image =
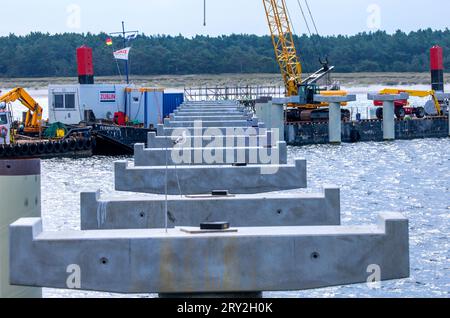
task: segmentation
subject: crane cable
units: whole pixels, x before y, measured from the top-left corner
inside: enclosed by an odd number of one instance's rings
[[[204,0],[204,21],[203,26],[206,26],[207,25],[206,20],[206,0]]]
[[[298,39],[299,37],[298,33],[297,33],[291,17],[290,11],[288,6],[286,6],[286,9],[287,13],[290,23],[293,33],[293,35],[297,36]],[[298,58],[302,64],[304,64],[303,55],[299,55]],[[306,25],[309,33],[311,34],[310,28],[308,23],[306,19],[305,19]],[[303,11],[301,5],[300,8],[303,15]],[[298,1],[300,0],[296,0]],[[305,18],[305,16],[303,17]]]
[[[305,0],[306,5],[312,22],[316,32],[316,35],[320,36],[314,17],[312,13],[309,5],[308,0]]]
[[[321,49],[320,43],[318,43],[320,40],[320,35],[315,20],[308,2],[308,0],[304,0],[311,20],[315,31],[315,34],[311,33],[311,28],[300,0],[297,0],[297,2],[303,17],[305,23],[314,48],[315,53],[318,54],[320,58],[322,57],[323,53]],[[203,15],[203,20],[204,18],[203,25],[205,26],[207,25],[206,18],[206,0],[204,0]],[[294,35],[298,36],[294,27],[289,9],[287,6],[287,13],[291,22],[292,27]],[[318,39],[317,41],[314,41],[314,35],[317,35]]]
[[[312,33],[307,19],[302,6],[300,2],[300,0],[297,0],[297,2],[301,11],[302,15],[306,25],[308,32],[310,36],[311,37],[312,37]],[[292,19],[291,20],[292,22]],[[294,31],[295,33],[295,30]]]
[[[309,5],[308,0],[304,0],[309,14],[309,18],[311,19],[315,32],[315,34],[313,34],[309,25],[305,12],[301,3],[300,0],[297,0],[298,5],[300,9],[311,39],[315,53],[319,56],[320,62],[323,55],[323,53],[322,49],[320,45],[320,35],[318,31],[317,25]],[[314,39],[314,35],[318,36],[317,37],[317,40]]]

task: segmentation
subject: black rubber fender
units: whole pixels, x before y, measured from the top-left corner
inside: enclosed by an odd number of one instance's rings
[[[77,140],[75,139],[70,139],[67,141],[69,145],[69,150],[71,151],[75,151],[77,148]]]
[[[33,156],[37,154],[38,152],[38,148],[37,144],[33,144],[35,143],[29,145],[29,154]]]
[[[12,157],[13,155],[13,149],[11,145],[7,145],[6,147],[5,145],[5,156],[8,157]]]
[[[0,158],[4,157],[5,155],[5,147],[2,145],[0,145]]]
[[[59,141],[51,143],[53,144],[53,152],[56,153],[60,153],[62,150],[62,144]]]
[[[49,154],[54,153],[54,148],[55,150],[54,144],[51,142],[46,142],[45,144],[44,142],[45,149],[45,153]]]
[[[23,144],[21,147],[21,156],[27,156],[31,153],[29,153],[30,148],[28,144]]]
[[[38,154],[44,154],[46,150],[44,143],[41,142],[37,144],[37,150]]]
[[[69,151],[70,147],[69,142],[66,140],[65,140],[61,142],[61,152],[65,153]]]
[[[22,153],[21,154],[22,148],[23,147],[19,144],[13,144],[15,145],[11,145],[12,149],[12,153],[14,157],[20,157]]]

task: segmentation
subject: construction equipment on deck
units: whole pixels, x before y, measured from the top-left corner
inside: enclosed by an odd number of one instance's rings
[[[336,68],[329,65],[328,58],[324,61],[320,60],[322,67],[317,71],[306,78],[302,80],[302,65],[295,46],[293,33],[289,15],[285,0],[263,0],[264,7],[271,35],[277,61],[279,65],[285,86],[286,92],[286,97],[296,97],[296,101],[288,104],[286,117],[288,121],[318,121],[328,120],[328,104],[314,101],[314,95],[328,93],[328,95],[334,95],[338,96],[347,95],[345,91],[341,91],[338,84],[333,84],[330,90],[319,86],[319,81],[330,75],[330,73]],[[317,34],[319,34],[307,0],[305,0],[306,4]],[[342,110],[342,115],[343,119],[350,119],[350,111],[346,110]],[[204,2],[204,25],[206,25],[206,0]],[[299,2],[300,8],[309,29],[303,10]],[[343,102],[342,106],[347,105]]]
[[[29,134],[38,134],[41,132],[43,111],[42,107],[23,89],[23,88],[19,87],[12,90],[4,95],[0,97],[0,103],[10,104],[14,102],[19,101],[28,109],[23,125],[24,125],[24,133]]]
[[[308,120],[306,121],[323,120],[328,120],[328,104],[316,102],[314,100],[314,95],[320,94],[335,95],[339,96],[346,95],[346,92],[340,90],[336,84],[331,91],[321,88],[317,82],[327,76],[333,71],[335,67],[329,65],[328,60],[320,61],[323,67],[302,81],[302,65],[295,46],[293,34],[288,12],[285,0],[263,0],[263,2],[270,31],[277,61],[285,84],[287,97],[299,97],[299,99],[289,105],[287,117],[289,121]],[[349,117],[350,113],[347,111],[343,111],[343,117]]]
[[[423,118],[427,115],[442,115],[443,113],[441,105],[436,93],[434,90],[416,90],[402,89],[391,88],[387,89],[382,89],[379,93],[384,95],[387,94],[398,95],[396,94],[406,93],[410,96],[423,98],[428,97],[432,97],[425,107],[414,107],[406,100],[400,100],[395,102],[395,114],[398,119],[403,119],[407,115],[414,115],[418,118]],[[376,115],[379,120],[383,119],[383,111],[381,107],[376,110]],[[383,106],[383,103],[379,101],[374,101],[374,106]]]

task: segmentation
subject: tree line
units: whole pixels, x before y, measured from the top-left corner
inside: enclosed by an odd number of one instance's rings
[[[206,74],[235,73],[275,73],[279,71],[274,55],[271,37],[242,34],[215,37],[199,36],[191,37],[158,35],[148,36],[143,34],[132,40],[130,57],[131,73],[137,75]],[[446,69],[450,67],[450,29],[438,31],[427,29],[408,33],[398,31],[392,35],[382,31],[370,33],[361,33],[351,36],[296,36],[295,40],[305,73],[314,71],[320,67],[319,58],[328,57],[331,64],[336,66],[336,72],[421,72],[429,70],[429,47],[438,44],[444,48]],[[123,47],[121,38],[113,38],[113,46],[106,46],[107,34],[88,34],[67,33],[61,34],[31,33],[25,36],[11,35],[0,37],[0,77],[64,77],[77,75],[75,49],[84,44],[94,48],[95,75],[104,76],[117,75],[119,66],[122,72],[122,62],[114,60],[112,52]]]

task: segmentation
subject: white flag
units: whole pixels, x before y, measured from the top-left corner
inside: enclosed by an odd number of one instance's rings
[[[115,59],[124,60],[128,60],[129,56],[129,53],[131,49],[131,47],[127,47],[127,48],[122,49],[115,52],[114,51],[114,55]]]
[[[128,35],[126,38],[127,41],[133,40],[137,38],[138,34],[136,33],[134,34]]]

